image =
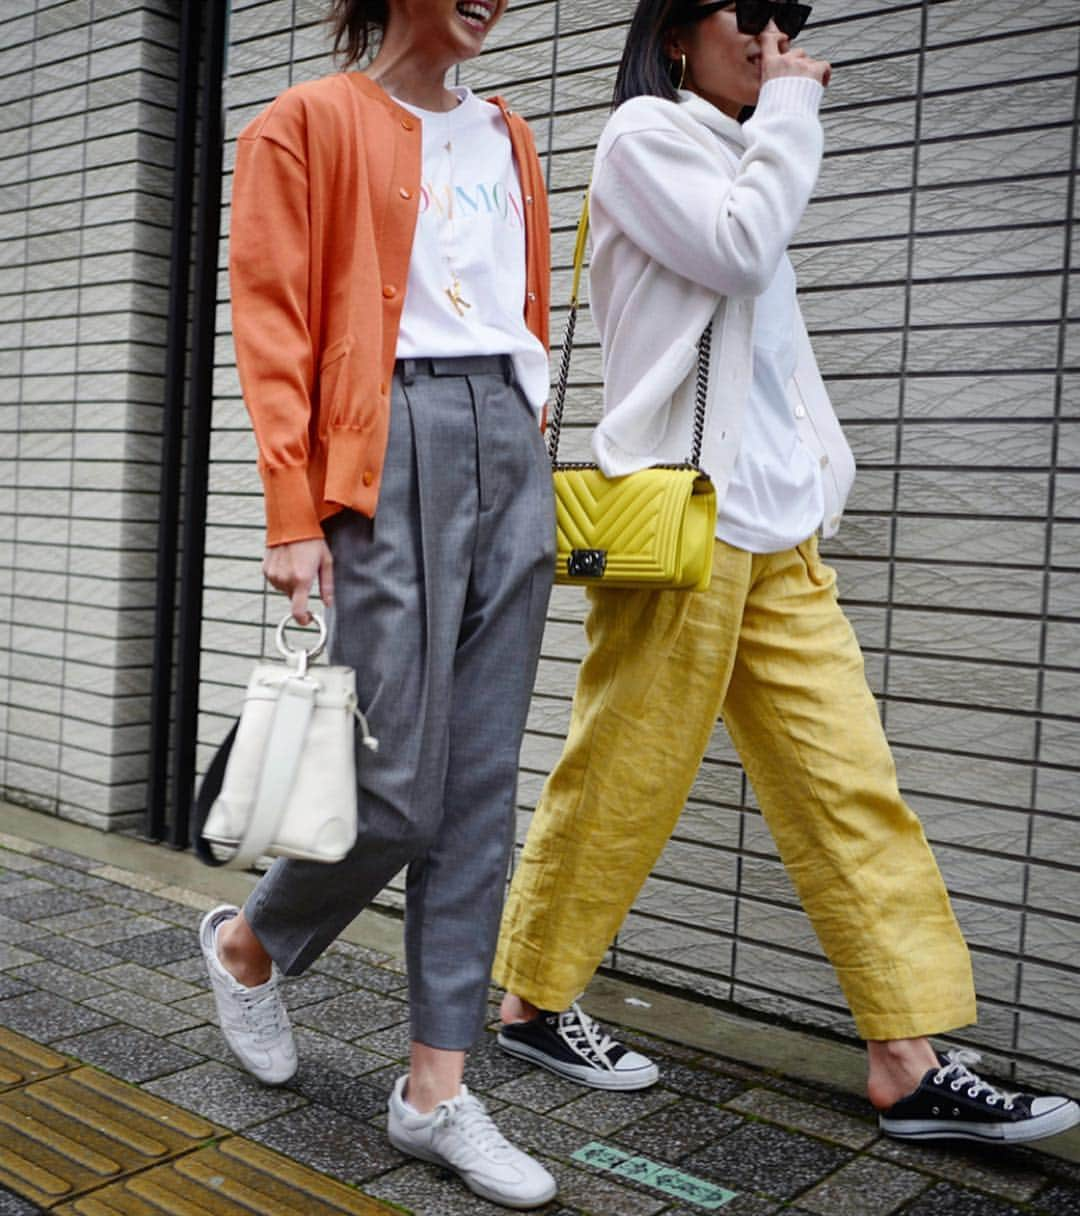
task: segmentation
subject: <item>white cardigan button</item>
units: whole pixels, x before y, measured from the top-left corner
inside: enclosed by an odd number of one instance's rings
[[[806,409],[801,405],[799,405],[794,408],[794,416],[798,419],[804,418],[806,414]]]

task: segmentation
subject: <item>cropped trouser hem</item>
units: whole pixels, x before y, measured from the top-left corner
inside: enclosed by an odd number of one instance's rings
[[[586,987],[677,824],[719,715],[723,717],[796,893],[833,967],[860,1034],[869,1040],[920,1037],[973,1021],[975,1005],[970,959],[921,825],[900,795],[893,763],[855,635],[836,601],[835,576],[811,540],[785,552],[757,556],[718,542],[711,588],[700,593],[593,591],[586,627],[590,647],[581,666],[566,744],[537,805],[506,904],[494,972],[499,984],[541,1008],[562,1009]],[[756,949],[774,951],[777,943],[758,940]]]

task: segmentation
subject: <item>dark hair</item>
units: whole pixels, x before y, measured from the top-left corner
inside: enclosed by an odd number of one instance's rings
[[[327,21],[331,28],[333,36],[333,52],[345,69],[359,63],[378,39],[385,27],[388,17],[389,0],[331,0]]]
[[[678,24],[677,17],[686,10],[686,0],[639,0],[627,36],[614,87],[613,106],[617,107],[630,98],[641,95],[654,95],[673,101],[677,100],[675,84],[672,78],[672,62],[664,50],[666,36]]]

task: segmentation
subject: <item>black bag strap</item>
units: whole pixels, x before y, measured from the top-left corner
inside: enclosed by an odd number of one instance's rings
[[[549,421],[548,452],[553,468],[558,466],[558,452],[578,308],[580,283],[589,227],[589,196],[586,192],[576,234],[570,305],[562,346],[560,367],[553,407]],[[688,464],[699,469],[706,414],[711,350],[712,324],[711,320],[699,338],[693,438]]]
[[[210,843],[202,834],[210,809],[222,786],[227,764],[239,725],[239,719],[232,727],[217,751],[203,779],[193,806],[191,819],[192,845],[197,856],[205,864],[216,867],[226,865],[226,860],[217,858]]]

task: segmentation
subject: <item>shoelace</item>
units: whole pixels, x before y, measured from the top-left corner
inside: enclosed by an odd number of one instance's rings
[[[997,1088],[977,1075],[972,1068],[981,1058],[979,1053],[970,1049],[957,1048],[945,1053],[949,1063],[938,1070],[935,1074],[933,1080],[935,1084],[942,1084],[951,1077],[950,1088],[956,1093],[966,1085],[968,1086],[967,1095],[974,1099],[986,1090],[985,1102],[990,1106],[994,1106],[999,1100],[1003,1102],[1003,1109],[1011,1112],[1015,1100],[1020,1094],[1007,1092]]]
[[[275,987],[271,986],[264,991],[258,992],[247,990],[235,992],[236,997],[246,1023],[257,1042],[264,1043],[272,1041],[280,1035],[284,1028],[283,1008]]]
[[[497,1154],[504,1155],[513,1148],[495,1125],[483,1104],[462,1085],[459,1096],[437,1104],[435,1122],[437,1127],[444,1127],[452,1124],[484,1155],[491,1156]]]
[[[576,1001],[571,1003],[570,1009],[559,1014],[557,1031],[573,1050],[610,1070],[615,1068],[608,1058],[609,1051],[617,1045],[614,1039],[608,1034],[601,1031],[597,1023],[581,1009]]]

